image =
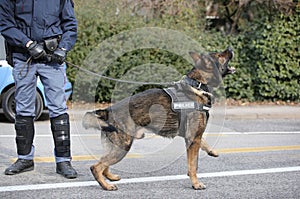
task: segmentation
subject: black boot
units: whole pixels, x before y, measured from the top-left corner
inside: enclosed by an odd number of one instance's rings
[[[64,161],[66,162],[61,162],[56,164],[56,171],[57,173],[62,175],[66,178],[70,179],[75,178],[77,177],[77,173],[75,169],[74,169],[69,161]]]
[[[17,161],[5,170],[5,175],[13,175],[28,171],[30,171],[34,169],[34,164],[33,160],[18,159]]]

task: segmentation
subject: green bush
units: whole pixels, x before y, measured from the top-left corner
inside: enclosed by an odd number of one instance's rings
[[[256,94],[258,99],[283,100],[287,100],[294,101],[299,100],[300,92],[300,86],[299,82],[300,78],[300,71],[299,62],[300,58],[299,47],[300,42],[299,35],[300,31],[299,20],[299,15],[286,17],[282,15],[275,18],[272,23],[268,22],[263,25],[258,38],[254,43],[258,55],[256,68],[257,74],[257,79],[255,89]]]
[[[226,77],[224,84],[227,98],[240,99],[249,101],[262,100],[272,100],[299,101],[300,74],[299,59],[300,61],[299,48],[299,40],[300,30],[299,11],[292,15],[287,16],[281,15],[274,15],[272,19],[266,17],[252,23],[249,29],[242,32],[237,35],[223,35],[222,33],[211,31],[205,31],[203,25],[205,21],[199,21],[199,15],[194,15],[193,11],[186,8],[184,14],[175,17],[167,16],[163,16],[159,18],[146,19],[142,17],[125,14],[115,15],[115,4],[110,4],[103,8],[103,3],[94,4],[90,2],[88,6],[83,0],[75,1],[77,6],[76,11],[77,17],[79,24],[78,40],[73,50],[69,53],[68,60],[73,63],[85,67],[93,63],[86,63],[88,54],[97,47],[98,44],[122,32],[138,28],[149,27],[160,27],[179,31],[201,44],[204,48],[205,52],[224,50],[227,46],[232,46],[235,52],[235,56],[231,63],[237,70],[236,74]],[[142,49],[124,53],[115,60],[108,70],[101,71],[105,75],[116,78],[120,78],[129,70],[140,65],[154,63],[169,66],[173,65],[175,70],[184,75],[191,66],[188,56],[188,49],[180,55],[171,52],[166,49],[150,48],[152,49]],[[73,93],[73,99],[86,101],[89,96],[96,96],[89,100],[99,102],[111,100],[112,93],[115,87],[115,82],[97,77],[90,77],[88,80],[76,82],[77,86],[84,88],[84,93]],[[68,71],[69,80],[73,83],[83,78],[77,77],[78,69],[69,66]],[[149,81],[149,75],[145,70],[145,74],[139,74],[142,78],[140,81]],[[120,46],[113,46],[116,44],[106,44],[111,46],[103,49],[107,50],[116,48],[117,51]],[[98,53],[99,61],[104,54],[109,55],[109,52]],[[137,91],[152,87],[150,86],[140,86]],[[99,67],[109,67],[102,63],[104,65]],[[99,68],[94,68],[98,72]],[[91,85],[96,84],[95,88]],[[84,74],[88,76],[91,74]]]

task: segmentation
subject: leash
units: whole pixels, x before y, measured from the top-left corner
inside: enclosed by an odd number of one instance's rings
[[[27,67],[27,69],[26,73],[24,77],[26,77],[29,71],[30,66],[32,61],[32,56],[30,56],[22,67],[20,71],[19,72],[19,76],[22,77],[23,77],[22,73],[25,68]]]
[[[145,82],[137,81],[123,80],[110,77],[105,76],[86,69],[84,68],[69,62],[65,61],[67,64],[80,70],[88,74],[95,76],[112,81],[122,83],[136,84],[149,85],[172,86],[176,85],[177,82]]]

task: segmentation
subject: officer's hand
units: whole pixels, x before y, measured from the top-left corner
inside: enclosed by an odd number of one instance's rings
[[[29,53],[33,58],[34,59],[38,59],[42,58],[46,56],[46,53],[43,47],[43,45],[39,44],[35,41],[33,42],[29,45],[27,49],[29,52]]]
[[[57,48],[54,52],[52,56],[52,62],[59,63],[57,64],[61,64],[65,61],[66,57],[66,53],[67,54],[65,49],[59,48]]]

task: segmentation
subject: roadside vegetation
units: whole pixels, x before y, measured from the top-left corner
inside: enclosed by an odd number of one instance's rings
[[[84,67],[86,56],[103,41],[124,31],[147,27],[160,27],[179,31],[200,43],[207,52],[223,50],[230,45],[235,51],[235,57],[230,64],[237,69],[236,75],[228,76],[224,83],[227,98],[248,102],[259,101],[272,101],[299,102],[300,92],[300,68],[299,64],[300,56],[300,2],[291,0],[217,0],[213,1],[203,0],[117,0],[113,1],[99,0],[74,0],[79,27],[78,40],[75,47],[69,54],[68,61]],[[116,78],[121,76],[132,67],[149,63],[156,63],[164,65],[172,64],[183,75],[190,66],[187,61],[178,56],[167,51],[156,49],[142,49],[127,53],[118,58],[104,75]],[[81,82],[87,85],[86,95],[92,93],[96,96],[90,101],[101,102],[110,102],[115,82],[104,80],[99,80],[96,92],[88,89],[88,82]],[[68,67],[68,75],[70,80],[73,84],[79,69]],[[82,93],[78,94],[74,93],[73,99],[85,99]],[[147,86],[139,89],[145,89],[150,86]]]

